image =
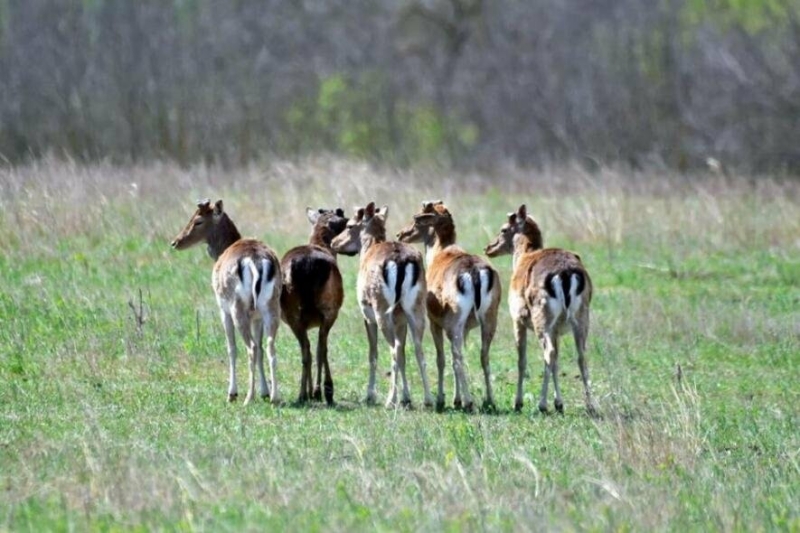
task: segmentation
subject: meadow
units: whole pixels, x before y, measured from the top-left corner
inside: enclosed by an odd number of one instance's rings
[[[605,171],[592,175],[573,168],[532,171],[510,168],[479,174],[432,170],[398,171],[322,156],[299,161],[276,161],[232,170],[202,166],[185,169],[162,162],[125,167],[102,163],[86,166],[52,158],[0,173],[0,531],[116,531],[165,529],[187,531],[538,531],[545,530],[640,531],[800,531],[800,181],[782,178]],[[503,280],[503,304],[491,358],[499,413],[430,412],[423,409],[417,364],[409,362],[413,410],[363,406],[367,375],[366,340],[354,294],[357,258],[339,257],[346,288],[345,304],[329,341],[337,407],[292,405],[299,387],[300,353],[288,327],[278,331],[279,382],[286,405],[226,403],[226,345],[210,283],[212,262],[202,246],[176,253],[168,244],[186,222],[198,198],[220,199],[243,234],[262,238],[280,254],[308,238],[305,206],[353,208],[370,200],[389,205],[388,230],[393,233],[407,223],[423,199],[443,199],[453,212],[461,246],[478,253],[495,234],[508,212],[524,202],[544,231],[545,244],[578,251],[592,275],[595,288],[588,351],[589,370],[601,417],[586,416],[572,338],[562,340],[561,368],[565,415],[541,415],[536,408],[542,369],[539,347],[530,344],[525,409],[512,411],[518,364],[505,300],[511,257],[494,260]],[[482,396],[478,335],[472,332],[465,350],[472,393]],[[431,380],[435,378],[435,353],[427,331],[424,343]],[[389,370],[389,350],[381,341],[378,368]],[[446,394],[454,393],[448,360]],[[389,391],[385,375],[378,393]]]

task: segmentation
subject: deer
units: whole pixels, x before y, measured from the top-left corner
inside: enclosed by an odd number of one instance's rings
[[[212,271],[212,286],[215,294],[226,336],[229,371],[228,402],[233,402],[237,400],[236,362],[237,354],[235,327],[239,331],[244,341],[249,357],[249,383],[244,405],[249,404],[255,397],[255,373],[257,367],[260,381],[260,394],[263,399],[269,398],[275,406],[280,403],[277,379],[277,358],[275,348],[275,341],[280,321],[280,298],[282,287],[281,267],[275,252],[264,243],[256,239],[242,238],[234,223],[223,209],[223,203],[220,199],[212,206],[209,199],[197,202],[197,208],[185,227],[171,242],[171,247],[176,250],[184,250],[203,241],[207,244],[207,252],[215,262]],[[264,370],[262,340],[265,334],[270,370],[270,385],[266,382]]]
[[[308,244],[292,248],[281,258],[281,268],[284,277],[280,301],[283,320],[292,330],[300,346],[302,361],[302,370],[298,403],[306,403],[309,399],[318,401],[322,400],[321,376],[324,369],[324,397],[328,405],[334,405],[334,387],[328,361],[328,335],[336,320],[344,298],[342,278],[331,243],[334,237],[346,229],[347,219],[342,209],[316,209],[306,208],[306,215],[313,227]],[[317,373],[316,384],[312,390],[312,359],[308,331],[312,328],[319,328],[316,352]]]
[[[592,281],[578,254],[560,248],[544,248],[541,230],[523,204],[514,212],[509,213],[495,240],[486,246],[485,252],[490,258],[513,253],[513,271],[509,288],[508,303],[513,324],[518,360],[518,375],[515,410],[520,411],[523,406],[523,382],[527,364],[526,344],[528,328],[534,331],[543,351],[544,366],[543,381],[538,408],[541,413],[548,413],[547,397],[549,381],[552,376],[555,393],[555,410],[563,414],[563,402],[559,385],[558,363],[559,351],[558,338],[570,330],[574,337],[587,410],[591,416],[597,414],[590,390],[590,383],[585,354],[590,318],[590,305],[592,297]]]
[[[377,209],[373,201],[365,207],[356,209],[354,216],[349,219],[345,230],[332,240],[332,247],[337,253],[360,256],[357,280],[357,297],[364,320],[369,346],[369,378],[365,400],[367,404],[376,404],[376,382],[378,330],[379,328],[392,351],[391,384],[385,407],[397,406],[398,372],[402,382],[401,406],[411,407],[411,398],[406,375],[405,356],[406,331],[410,328],[423,386],[425,408],[433,406],[427,375],[425,358],[422,348],[422,339],[425,327],[425,309],[426,285],[424,268],[421,253],[409,244],[386,241],[386,220],[388,213],[388,205]]]
[[[466,377],[463,353],[464,342],[468,331],[480,325],[481,333],[481,364],[484,372],[485,388],[484,409],[494,409],[489,353],[496,330],[498,309],[502,292],[500,279],[496,271],[488,261],[474,254],[470,254],[456,244],[456,230],[452,215],[443,201],[423,201],[421,211],[414,215],[411,223],[397,233],[397,239],[405,243],[423,242],[426,252],[427,314],[437,354],[438,387],[436,404],[437,410],[443,410],[445,401],[443,383],[445,363],[443,333],[447,335],[451,348],[455,387],[453,404],[456,409],[473,410],[473,404]]]

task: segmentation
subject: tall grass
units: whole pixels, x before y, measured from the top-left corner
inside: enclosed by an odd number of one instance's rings
[[[234,169],[153,164],[135,167],[85,166],[54,160],[0,171],[0,436],[0,529],[369,530],[708,530],[797,530],[800,526],[798,367],[800,360],[800,183],[763,178],[603,173],[589,176],[573,169],[458,175],[438,170],[398,171],[335,159],[319,158]],[[579,251],[597,286],[589,343],[589,367],[603,417],[596,421],[584,415],[572,340],[561,343],[565,416],[540,416],[534,407],[542,376],[538,347],[531,345],[525,410],[511,413],[516,377],[516,355],[505,305],[492,355],[499,415],[422,411],[419,378],[411,374],[415,411],[368,408],[360,403],[366,384],[366,344],[354,292],[357,260],[339,258],[348,291],[330,346],[337,408],[226,404],[224,340],[210,286],[211,262],[201,248],[173,253],[167,243],[186,221],[196,198],[221,198],[244,234],[260,237],[281,253],[308,237],[304,207],[340,205],[347,209],[370,200],[390,205],[389,232],[401,228],[423,199],[444,198],[454,214],[462,246],[480,251],[510,211],[524,201],[544,230],[546,244]],[[279,377],[288,400],[296,394],[300,373],[299,350],[287,327],[278,337]],[[470,337],[466,350],[472,387],[481,394],[477,338]],[[130,302],[137,307],[141,290],[144,322],[139,329]],[[507,288],[510,258],[495,262]],[[388,350],[381,344],[379,362],[388,369]],[[425,350],[431,364],[434,350],[426,335]]]

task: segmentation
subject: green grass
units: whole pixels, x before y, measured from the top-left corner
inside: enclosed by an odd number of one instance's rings
[[[800,530],[800,370],[800,183],[705,176],[635,175],[511,171],[503,176],[452,175],[436,170],[401,173],[338,160],[320,159],[232,170],[154,165],[129,168],[48,161],[0,174],[0,530],[311,530],[451,531],[474,530]],[[423,199],[443,198],[454,211],[461,245],[477,252],[491,239],[508,212],[524,201],[544,230],[546,244],[578,250],[592,275],[595,287],[588,365],[603,418],[594,421],[584,414],[573,342],[564,338],[561,361],[566,414],[546,417],[535,411],[541,376],[540,351],[531,343],[525,410],[513,413],[517,360],[505,303],[491,357],[499,414],[389,410],[361,405],[367,378],[366,343],[354,293],[357,259],[339,258],[347,289],[344,308],[333,331],[330,346],[338,407],[292,407],[299,386],[299,350],[287,327],[278,332],[279,380],[287,405],[277,408],[261,402],[248,406],[226,403],[227,365],[222,331],[210,286],[211,261],[202,247],[175,253],[167,245],[189,217],[195,198],[220,196],[243,234],[259,236],[281,253],[307,238],[304,206],[353,206],[373,199],[390,205],[389,231],[401,228]],[[472,393],[482,395],[477,334],[470,335],[467,356]],[[413,400],[422,404],[417,365],[409,363]],[[129,302],[137,306],[141,290],[146,320],[138,331]],[[496,260],[506,289],[511,258]],[[428,334],[424,343],[432,380],[435,356]],[[389,369],[388,348],[380,344],[379,368]],[[449,364],[445,392],[454,392]],[[388,381],[382,376],[378,391],[388,392]]]

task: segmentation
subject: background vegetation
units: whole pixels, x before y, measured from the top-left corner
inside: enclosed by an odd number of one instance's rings
[[[153,163],[122,167],[104,163],[88,166],[48,159],[0,173],[0,530],[363,530],[422,531],[582,529],[601,530],[800,530],[799,402],[800,324],[800,185],[782,180],[603,171],[599,176],[572,169],[536,173],[508,168],[502,175],[392,170],[337,159],[315,158],[224,171],[216,167]],[[243,233],[263,238],[281,253],[306,238],[305,206],[340,204],[347,208],[370,199],[390,203],[389,230],[399,230],[424,198],[441,197],[451,204],[463,246],[477,251],[493,236],[508,210],[524,201],[543,227],[547,244],[580,250],[597,286],[588,362],[603,416],[597,421],[584,415],[572,340],[563,341],[565,416],[541,416],[535,411],[541,368],[533,345],[526,408],[520,415],[511,412],[516,375],[515,353],[505,304],[491,359],[500,414],[389,410],[360,405],[366,382],[366,345],[354,295],[356,260],[339,258],[348,289],[344,309],[332,333],[331,352],[338,408],[227,404],[224,338],[209,284],[211,263],[202,248],[172,252],[167,243],[189,217],[195,197],[221,197]],[[298,394],[299,351],[287,328],[278,337],[279,379],[287,400]],[[467,359],[473,392],[482,394],[475,335],[469,338]],[[507,287],[510,259],[495,261]],[[138,328],[130,303],[138,310],[141,290],[144,323]],[[412,371],[412,396],[420,404],[419,377]],[[382,344],[379,363],[388,369],[388,351]],[[425,347],[431,365],[434,351],[426,334]]]
[[[202,161],[234,165],[269,156],[296,156],[324,151],[402,165],[433,161],[479,169],[509,161],[525,166],[576,160],[589,169],[614,161],[635,168],[701,169],[709,156],[749,173],[797,172],[800,165],[800,121],[800,4],[795,0],[336,0],[316,1],[240,0],[222,3],[205,0],[0,0],[0,154],[9,161],[20,161],[52,151],[85,160],[141,161],[153,158],[173,160],[185,165]]]

